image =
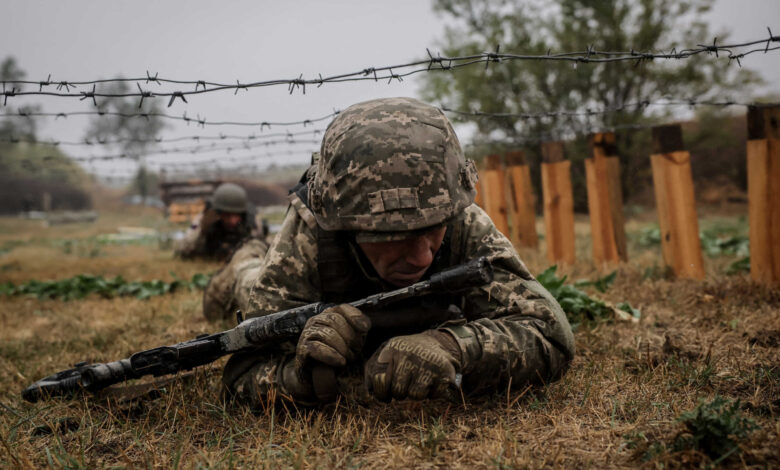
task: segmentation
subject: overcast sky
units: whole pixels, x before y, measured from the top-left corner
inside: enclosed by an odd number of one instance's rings
[[[60,80],[77,81],[120,76],[137,77],[150,72],[166,78],[234,83],[299,77],[311,78],[361,70],[367,67],[404,63],[424,56],[426,47],[438,51],[445,24],[434,14],[428,1],[416,0],[374,1],[362,0],[300,1],[292,2],[249,0],[216,2],[212,0],[164,1],[67,1],[3,0],[0,18],[0,60],[12,54],[31,80]],[[188,104],[178,101],[165,112],[176,115],[203,116],[209,121],[298,121],[322,116],[364,100],[384,96],[418,96],[419,78],[410,77],[401,82],[326,84],[320,88],[308,87],[304,96],[299,90],[289,94],[285,86],[190,96]],[[714,33],[729,29],[732,41],[765,38],[767,25],[780,35],[780,0],[718,0],[710,17]],[[41,121],[39,139],[83,140],[88,118],[75,116],[65,119]],[[7,104],[12,109],[39,102],[46,112],[65,112],[92,109],[89,102],[63,98],[13,97]],[[259,129],[206,127],[201,129],[173,121],[160,135],[165,138],[192,135],[215,136],[221,133],[240,135],[259,134]],[[318,145],[308,144],[287,147],[282,145],[253,152],[279,164],[305,162]],[[780,92],[780,54],[769,59],[759,56],[747,57],[742,64],[760,71],[769,84],[768,91]],[[72,156],[98,155],[115,152],[94,147],[62,147]],[[155,160],[185,158],[168,155]],[[231,155],[248,155],[244,149]],[[192,144],[180,143],[165,146],[183,146]],[[305,129],[287,128],[294,133]],[[192,159],[210,158],[200,154]],[[315,127],[324,128],[326,121]]]

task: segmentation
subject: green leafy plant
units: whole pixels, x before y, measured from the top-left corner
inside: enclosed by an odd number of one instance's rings
[[[731,263],[726,270],[726,274],[731,275],[745,272],[749,273],[751,268],[751,263],[750,256],[746,256]]]
[[[711,228],[699,232],[699,236],[703,252],[712,257],[727,255],[747,256],[749,253],[749,239],[741,227],[737,226],[716,225]],[[643,229],[633,237],[639,247],[652,247],[661,244],[661,236],[660,229],[656,226],[651,226]]]
[[[582,281],[574,285],[566,284],[567,276],[560,277],[556,276],[557,266],[553,265],[537,276],[537,280],[549,291],[562,307],[570,322],[575,327],[585,321],[605,321],[611,319],[615,312],[615,308],[603,301],[589,296],[576,286],[593,286],[602,293],[614,282],[616,272],[611,273],[594,281]],[[638,318],[639,309],[633,309],[629,304],[624,302],[617,308]]]
[[[650,247],[658,245],[661,243],[661,238],[660,229],[656,226],[654,227],[648,227],[643,229],[635,236],[636,242],[640,247]]]
[[[6,254],[10,252],[17,247],[25,244],[26,242],[19,240],[10,240],[0,244],[0,255]]]
[[[575,284],[576,287],[587,287],[592,286],[597,290],[602,293],[606,292],[615,280],[618,271],[612,271],[612,272],[602,277],[596,279],[592,281],[587,280],[577,281]]]
[[[674,450],[693,449],[698,449],[704,452],[712,459],[721,460],[739,450],[737,441],[745,438],[749,433],[758,428],[754,421],[742,415],[740,409],[740,400],[730,401],[720,396],[716,396],[711,402],[700,400],[699,404],[694,410],[681,414],[677,419],[687,427],[688,433],[678,436],[673,445]]]
[[[631,306],[628,302],[622,302],[618,303],[616,307],[620,310],[629,314],[635,318],[641,318],[641,313],[640,309],[635,308]]]
[[[436,456],[440,451],[442,446],[447,440],[447,432],[439,417],[433,420],[427,425],[421,425],[419,432],[419,448],[427,454],[431,456]]]
[[[205,288],[211,276],[202,273],[194,275],[189,281],[177,278],[172,272],[174,279],[171,283],[162,280],[140,281],[127,281],[120,276],[109,278],[87,274],[81,274],[68,279],[53,281],[46,281],[32,280],[17,286],[10,282],[0,284],[0,294],[8,296],[25,295],[35,296],[39,299],[54,299],[69,300],[80,299],[94,293],[106,298],[111,298],[119,296],[131,296],[141,299],[167,294],[183,288],[190,290]]]
[[[716,257],[726,255],[748,256],[749,252],[749,240],[746,234],[724,235],[716,229],[711,229],[700,232],[700,237],[702,249],[704,253],[711,257]]]

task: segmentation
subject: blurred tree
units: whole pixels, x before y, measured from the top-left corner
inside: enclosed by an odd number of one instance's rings
[[[86,139],[109,142],[113,140],[122,140],[115,146],[129,158],[135,159],[140,163],[136,176],[133,180],[132,190],[144,198],[153,193],[152,186],[156,180],[156,175],[149,173],[145,166],[144,158],[147,151],[157,145],[156,140],[161,130],[165,128],[165,122],[157,115],[162,112],[159,103],[152,99],[145,99],[139,103],[140,97],[113,97],[98,100],[98,111],[116,113],[121,115],[99,115],[91,120],[85,136]],[[124,82],[113,82],[104,87],[100,92],[120,95],[131,93],[129,85]]]
[[[434,9],[452,19],[445,31],[443,54],[450,56],[477,54],[500,47],[502,51],[533,54],[586,51],[588,46],[605,51],[668,51],[698,44],[712,43],[713,35],[701,17],[711,8],[713,0],[434,0]],[[611,108],[627,103],[669,97],[702,98],[725,93],[738,100],[737,92],[749,93],[747,85],[760,82],[755,74],[711,56],[701,55],[685,60],[636,61],[585,64],[545,61],[508,61],[483,67],[470,67],[451,73],[426,74],[423,95],[427,100],[442,103],[454,109],[499,113],[536,113],[544,111]],[[475,141],[488,144],[472,148],[471,153],[477,156],[497,150],[494,141],[524,142],[541,140],[568,139],[601,129],[619,127],[629,124],[646,124],[669,110],[660,109],[627,108],[619,112],[585,116],[531,119],[453,117],[456,122],[474,121],[476,126]],[[626,133],[618,137],[624,162],[624,191],[629,195],[633,187],[627,183],[642,173],[647,164],[646,138],[636,139],[637,133]],[[540,157],[531,144],[529,157],[531,165],[537,165]],[[717,41],[723,44],[726,35],[720,34]],[[641,144],[640,155],[633,156]]]
[[[0,122],[0,139],[6,141],[14,139],[18,139],[35,140],[36,132],[36,124],[34,118],[30,116],[15,116],[12,118],[3,118]],[[24,80],[26,76],[26,72],[20,68],[16,60],[13,56],[9,56],[0,63],[0,82]],[[19,110],[21,111],[36,112],[40,111],[40,106],[28,106]],[[19,85],[12,85],[8,84],[5,88],[16,88],[16,91],[22,91],[23,87]],[[12,113],[7,107],[2,113],[7,114]]]
[[[36,136],[36,124],[34,116],[17,116],[18,111],[39,112],[41,107],[36,105],[13,110],[7,107],[1,112],[16,115],[0,119],[0,202],[0,213],[7,214],[23,211],[44,209],[43,199],[49,200],[53,210],[74,209],[87,209],[91,207],[91,201],[88,193],[85,189],[88,179],[83,170],[57,148],[34,143]],[[0,82],[25,80],[26,74],[14,57],[9,56],[0,63]],[[24,88],[18,84],[6,84],[6,90],[10,87],[20,91]]]
[[[741,190],[747,190],[746,144],[747,134],[747,124],[745,115],[739,115],[718,109],[703,108],[697,110],[694,122],[689,125],[683,132],[685,148],[689,150],[694,158],[693,175],[695,180],[708,183],[705,185],[725,189],[730,184]]]
[[[147,167],[143,165],[140,165],[133,180],[132,186],[131,190],[136,193],[145,198],[148,196],[157,196],[159,193],[158,183],[159,185],[159,177],[156,173],[149,171]]]

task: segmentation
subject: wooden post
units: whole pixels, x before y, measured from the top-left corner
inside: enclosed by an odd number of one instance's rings
[[[683,149],[681,127],[678,125],[657,126],[652,129],[653,143],[653,152],[651,160],[657,208],[658,212],[663,256],[666,265],[672,268],[676,276],[681,278],[704,279],[704,273],[690,162],[690,154]]]
[[[490,155],[485,158],[485,169],[483,173],[483,181],[482,188],[484,191],[483,199],[485,204],[485,210],[499,231],[507,237],[510,236],[508,221],[508,215],[506,199],[505,180],[505,173],[502,166],[500,155]]]
[[[573,264],[575,260],[575,242],[573,200],[570,172],[570,162],[565,159],[563,146],[562,142],[544,142],[542,146],[543,162],[541,166],[544,206],[544,215],[548,260],[553,263],[560,263]]]
[[[536,218],[533,189],[530,176],[530,169],[526,163],[524,153],[520,151],[506,153],[507,169],[512,206],[512,244],[519,246],[536,248],[538,244],[538,238],[536,230]]]
[[[478,175],[479,175],[477,183],[475,189],[475,197],[474,202],[480,207],[484,209],[485,208],[482,193],[482,189],[481,189],[483,181],[484,175],[484,171],[478,171]]]
[[[751,277],[754,281],[769,285],[780,284],[780,103],[766,106],[750,106],[748,110],[748,131],[747,154],[749,213],[749,222]]]
[[[627,261],[627,251],[623,212],[622,194],[620,176],[620,164],[615,145],[615,135],[611,133],[598,133],[591,136],[590,143],[593,157],[585,160],[586,178],[594,263],[599,266]]]

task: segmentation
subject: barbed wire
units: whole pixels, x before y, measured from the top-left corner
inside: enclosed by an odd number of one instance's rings
[[[149,162],[149,166],[155,166],[161,168],[177,168],[217,166],[227,164],[243,164],[266,160],[283,156],[290,156],[299,155],[305,158],[310,159],[312,152],[311,150],[295,150],[290,149],[286,150],[281,150],[273,152],[257,153],[247,155],[197,160],[192,160],[173,162],[161,162],[157,161],[153,162]],[[220,168],[225,169],[230,168],[230,166]]]
[[[327,83],[335,83],[374,80],[392,82],[419,73],[454,70],[484,63],[486,69],[490,64],[515,61],[546,61],[591,64],[633,61],[637,65],[656,60],[682,60],[701,55],[713,55],[717,58],[724,58],[741,66],[741,61],[744,57],[757,53],[766,53],[780,49],[771,43],[780,42],[780,36],[774,36],[768,27],[768,38],[731,44],[718,44],[716,37],[710,45],[700,44],[679,50],[673,49],[668,52],[638,51],[599,51],[589,45],[585,51],[539,54],[500,53],[500,46],[496,46],[495,51],[455,57],[435,56],[426,48],[428,58],[407,63],[377,67],[368,67],[358,71],[338,74],[325,77],[320,74],[315,79],[305,79],[302,74],[292,79],[276,79],[243,83],[239,80],[234,84],[197,80],[177,80],[158,77],[158,73],[151,75],[147,70],[146,77],[72,81],[68,80],[52,81],[50,75],[43,81],[11,80],[2,82],[3,106],[7,105],[8,98],[33,95],[75,98],[82,100],[89,100],[97,107],[97,98],[118,98],[139,97],[139,109],[145,99],[167,98],[169,108],[178,98],[187,104],[187,96],[223,91],[233,91],[235,95],[241,90],[264,87],[284,85],[290,94],[299,89],[305,94],[307,85],[319,87]],[[138,92],[101,92],[96,90],[97,84],[120,83],[135,83]],[[158,84],[194,86],[194,90],[155,91],[145,90],[140,85]],[[40,88],[36,91],[18,91],[15,85],[36,85]],[[92,90],[71,92],[71,88],[92,85]],[[44,91],[44,87],[56,87],[56,91]],[[759,45],[763,47],[744,50]]]
[[[225,134],[201,136],[197,135],[184,136],[172,138],[141,139],[137,138],[93,139],[86,138],[79,141],[40,140],[35,138],[24,137],[20,138],[13,137],[5,138],[0,138],[0,142],[9,143],[22,143],[36,145],[61,146],[84,146],[107,145],[116,145],[126,143],[144,143],[153,144],[192,141],[198,142],[203,141],[244,141],[248,142],[257,141],[263,141],[270,138],[283,137],[289,139],[304,135],[311,135],[315,137],[323,133],[325,129],[313,129],[313,130],[294,132],[263,134],[235,135]]]
[[[284,144],[291,145],[305,144],[318,146],[321,142],[319,139],[306,139],[302,140],[288,139],[280,139],[278,140],[273,140],[250,143],[246,142],[242,145],[236,146],[232,144],[222,145],[215,143],[208,145],[201,145],[186,147],[174,147],[145,151],[143,155],[125,152],[116,154],[85,156],[72,156],[66,157],[76,161],[95,161],[125,159],[138,160],[142,158],[153,158],[160,155],[189,154],[196,154],[219,151],[228,154],[234,151],[241,150],[250,150],[263,146],[267,147]]]
[[[647,99],[606,107],[571,110],[544,111],[532,113],[501,113],[454,109],[443,104],[439,107],[444,111],[461,116],[481,118],[499,118],[523,120],[566,117],[587,117],[617,113],[631,109],[645,109],[655,106],[686,106],[690,107],[701,106],[727,107],[732,106],[762,106],[762,103],[736,101],[728,98],[721,100],[690,98],[664,98],[655,101]],[[264,134],[232,135],[220,134],[216,136],[187,136],[172,138],[141,139],[135,138],[95,139],[84,139],[80,141],[44,141],[36,139],[11,137],[0,139],[0,142],[38,144],[46,145],[91,146],[98,144],[111,145],[126,143],[161,143],[187,141],[232,140],[247,141],[260,140],[273,137],[293,138],[297,136],[310,134],[316,136],[324,132],[324,129],[314,129],[309,131]],[[20,111],[16,113],[1,115],[0,117],[56,116],[81,115],[88,114],[95,115],[102,114],[98,112],[57,113],[37,113]],[[273,125],[303,125],[335,117],[340,112],[335,110],[333,114],[321,117],[284,123],[275,122]],[[256,126],[258,122],[217,122],[221,125],[226,124]],[[125,117],[147,117],[151,114],[139,113],[137,114],[120,114]],[[272,125],[265,121],[262,126]],[[174,116],[167,116],[177,119],[182,118]]]
[[[166,178],[174,177],[201,172],[212,172],[217,171],[222,172],[259,171],[263,170],[268,166],[261,164],[270,159],[277,159],[282,156],[290,157],[298,155],[303,159],[302,163],[281,165],[285,166],[306,167],[311,154],[310,152],[288,150],[269,153],[248,155],[241,157],[233,157],[226,159],[213,159],[194,161],[172,162],[161,162],[145,165],[147,169],[160,173],[165,173]],[[103,178],[112,176],[130,179],[137,174],[138,168],[102,168],[79,165],[83,170],[93,176]]]
[[[739,106],[748,107],[752,106],[761,107],[776,106],[772,103],[752,102],[741,102],[726,98],[722,100],[687,98],[683,99],[667,98],[662,101],[656,101],[642,100],[609,107],[571,111],[551,111],[535,113],[492,113],[476,111],[461,111],[449,109],[443,106],[443,110],[468,117],[498,119],[502,118],[523,120],[566,117],[590,117],[597,115],[623,111],[632,107],[643,108],[654,106],[687,106],[692,109],[698,106],[707,106],[722,107]],[[648,130],[659,125],[658,123],[627,123],[625,124],[591,126],[566,133],[549,133],[545,134],[535,133],[533,137],[514,139],[510,138],[504,139],[488,138],[476,139],[464,144],[464,147],[475,147],[495,145],[520,147],[545,142],[563,140],[572,140],[591,134],[607,132]]]
[[[594,133],[612,132],[630,130],[637,130],[650,129],[654,125],[638,124],[624,124],[622,125],[608,126],[591,129],[586,132],[575,132],[567,136],[563,136],[559,134],[536,134],[532,137],[515,139],[511,138],[485,138],[475,139],[469,142],[463,144],[464,148],[475,148],[489,146],[520,147],[547,142],[563,140],[571,140],[579,136]]]
[[[617,113],[631,109],[644,109],[655,106],[687,106],[692,108],[698,106],[728,107],[733,106],[762,106],[766,104],[755,102],[743,102],[727,99],[721,101],[705,99],[701,100],[694,98],[687,99],[664,99],[660,101],[642,100],[605,107],[570,110],[545,111],[532,113],[500,113],[453,109],[445,105],[440,105],[441,110],[461,116],[484,118],[500,118],[524,120],[565,117],[587,117]]]
[[[320,140],[296,140],[295,137],[311,134],[315,137],[324,132],[321,128],[307,131],[238,136],[221,134],[217,136],[192,136],[164,139],[115,139],[111,140],[57,141],[46,142],[33,139],[0,139],[0,141],[19,143],[23,142],[53,145],[80,145],[93,146],[97,144],[115,144],[127,142],[161,143],[190,140],[223,141],[229,139],[244,141],[244,145],[199,145],[192,147],[176,147],[146,151],[143,157],[153,159],[158,155],[193,154],[221,151],[229,154],[235,151],[250,150],[257,147],[284,144],[305,144],[318,145]],[[762,106],[762,103],[748,102],[740,102],[729,99],[718,100],[692,98],[680,99],[667,97],[659,101],[640,100],[609,107],[568,110],[546,111],[534,113],[492,113],[477,111],[466,111],[452,109],[445,105],[439,106],[445,111],[463,116],[481,118],[507,118],[523,120],[565,117],[579,117],[620,112],[632,108],[647,108],[653,106],[686,106],[693,107],[702,105],[723,107],[734,106]],[[537,134],[533,137],[524,139],[476,140],[465,144],[466,148],[488,145],[500,145],[519,146],[553,140],[561,140],[561,135]],[[128,153],[68,157],[77,162],[90,162],[123,159],[139,161],[143,155]],[[599,132],[645,129],[653,126],[646,124],[623,124],[590,131]],[[219,159],[211,159],[194,163],[213,163],[219,161],[234,161],[222,155]],[[283,137],[283,139],[269,140],[274,137]],[[305,123],[311,120],[296,121]]]
[[[203,128],[207,126],[234,126],[259,127],[261,132],[265,129],[275,127],[288,127],[301,125],[304,127],[319,122],[331,119],[341,112],[335,109],[332,113],[318,117],[296,121],[209,121],[197,114],[195,118],[187,116],[186,112],[179,116],[156,112],[147,112],[129,113],[102,111],[52,112],[41,112],[33,111],[18,107],[17,112],[0,114],[0,118],[52,117],[56,119],[74,116],[112,116],[116,117],[144,119],[158,118],[181,121]]]

